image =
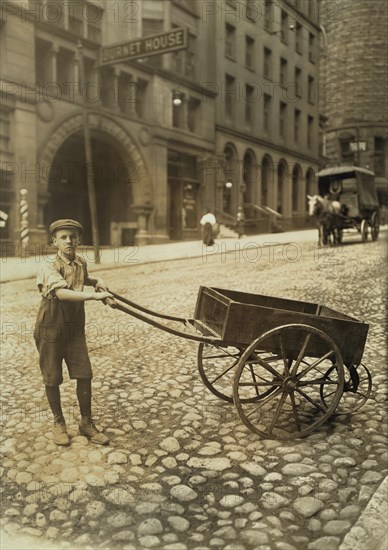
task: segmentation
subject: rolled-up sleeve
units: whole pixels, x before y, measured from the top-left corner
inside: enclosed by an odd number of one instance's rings
[[[42,295],[46,297],[54,296],[56,290],[69,287],[66,281],[59,272],[55,269],[54,265],[45,264],[40,267],[37,277],[37,285]]]

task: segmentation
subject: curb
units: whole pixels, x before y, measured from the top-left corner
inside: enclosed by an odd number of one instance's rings
[[[356,523],[345,537],[338,550],[388,550],[388,526],[387,522],[388,514],[388,475],[382,482],[373,495]]]

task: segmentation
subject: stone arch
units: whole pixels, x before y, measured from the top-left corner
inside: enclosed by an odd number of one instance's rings
[[[133,190],[134,206],[140,206],[150,208],[152,207],[152,184],[143,158],[134,141],[122,127],[118,123],[106,116],[95,113],[89,113],[89,125],[92,132],[101,132],[113,138],[116,145],[120,151],[127,168],[131,171],[131,178],[133,186]],[[48,175],[56,154],[63,143],[74,134],[78,132],[82,132],[84,127],[84,120],[82,114],[77,114],[62,122],[52,134],[40,152],[39,157],[42,179],[40,185],[41,194],[46,195],[48,188]]]

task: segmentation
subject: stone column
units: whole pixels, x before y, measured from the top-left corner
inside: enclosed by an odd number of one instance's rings
[[[139,99],[138,90],[137,83],[138,85],[138,78],[132,75],[131,76],[130,84],[131,88],[128,92],[128,96],[127,94],[128,99],[127,114],[134,117],[137,116],[137,111],[136,106]]]
[[[138,227],[135,238],[136,244],[141,245],[149,244],[151,237],[148,230],[148,219],[153,206],[146,205],[136,205],[132,207],[137,217],[137,223]]]
[[[113,71],[112,87],[113,89],[113,105],[111,105],[112,109],[116,112],[120,111],[119,104],[119,81],[120,71],[121,70],[114,66]]]

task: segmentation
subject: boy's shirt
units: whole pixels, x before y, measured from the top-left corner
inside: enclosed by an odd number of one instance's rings
[[[37,285],[42,297],[50,299],[55,298],[55,291],[62,288],[78,291],[82,291],[84,286],[84,282],[89,278],[86,261],[81,257],[76,255],[74,260],[70,260],[59,252],[53,262],[44,262],[39,271],[37,277]]]

